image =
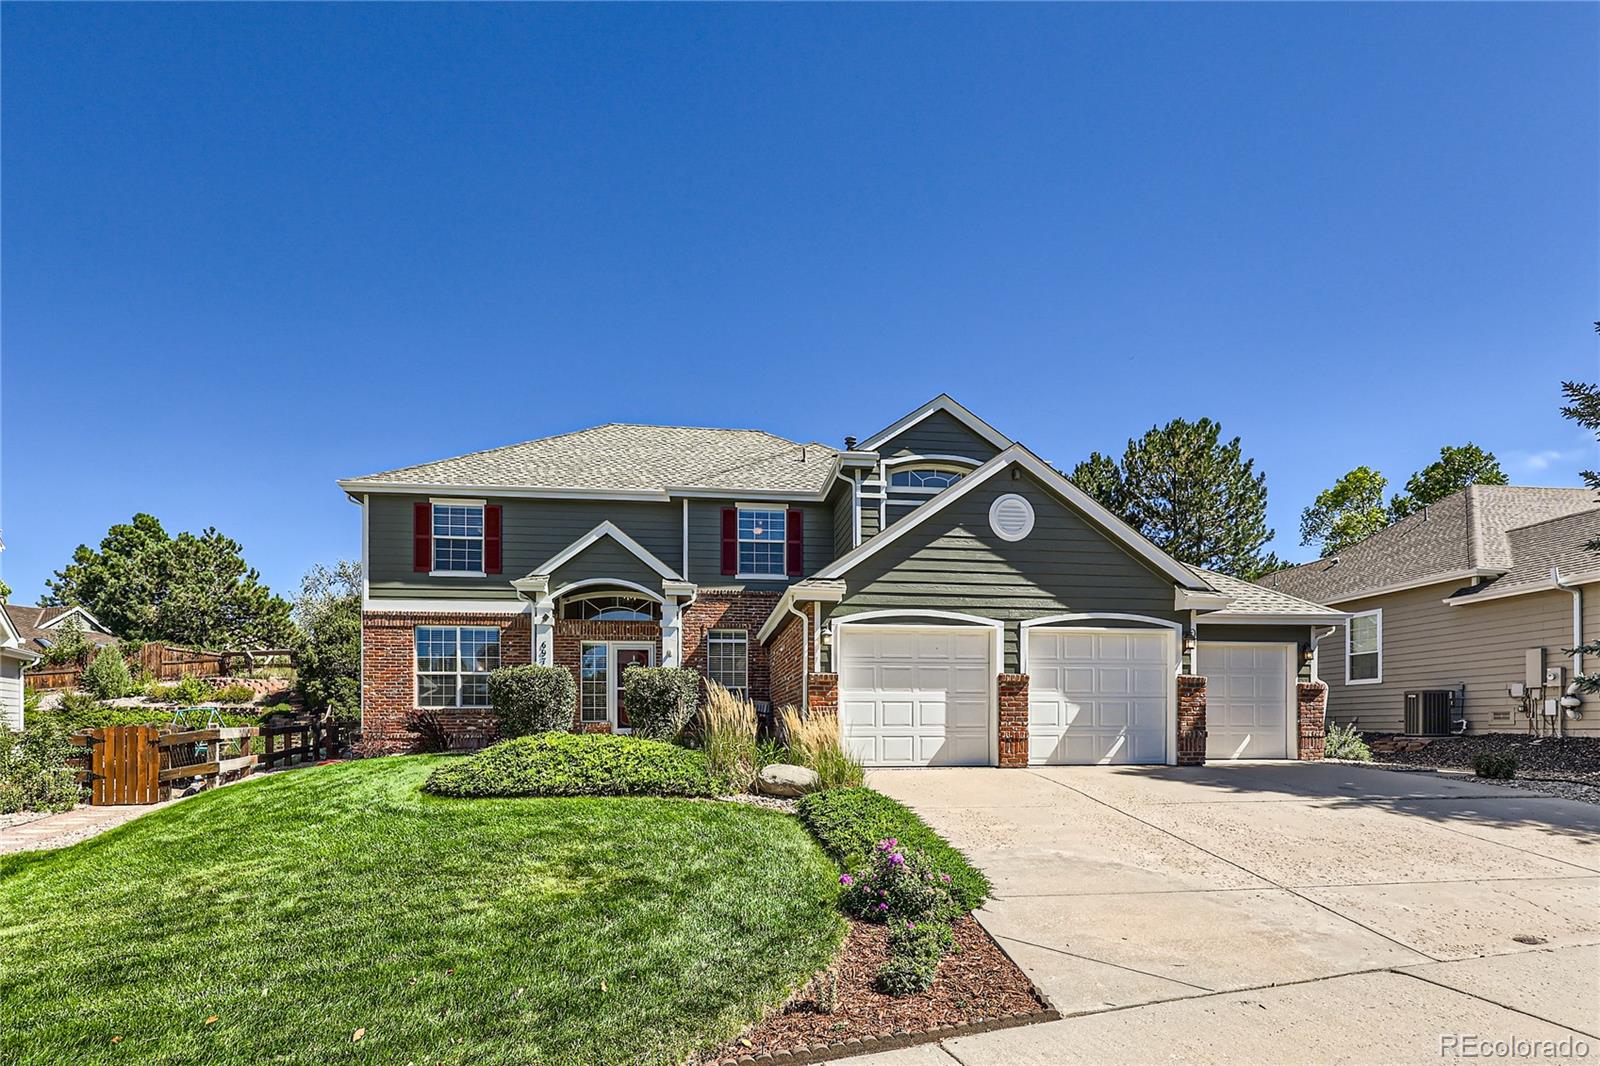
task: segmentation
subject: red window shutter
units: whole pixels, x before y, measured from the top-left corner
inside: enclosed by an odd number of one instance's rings
[[[730,576],[737,574],[738,548],[737,536],[738,526],[737,509],[729,507],[722,510],[722,529],[721,574]]]
[[[798,509],[791,509],[787,511],[786,528],[786,549],[787,572],[789,576],[800,576],[804,571],[803,512]]]
[[[502,572],[502,505],[486,505],[484,509],[484,560],[485,572],[489,574],[497,574]]]
[[[414,570],[418,572],[429,572],[432,568],[432,548],[431,537],[432,521],[431,504],[417,501],[414,505]]]

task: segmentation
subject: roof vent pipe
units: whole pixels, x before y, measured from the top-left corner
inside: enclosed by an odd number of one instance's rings
[[[855,451],[858,443],[857,438],[853,436],[846,436],[844,439],[844,449],[847,451]]]

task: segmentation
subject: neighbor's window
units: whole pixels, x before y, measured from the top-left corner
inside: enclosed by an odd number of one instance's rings
[[[786,512],[782,510],[750,509],[741,508],[738,512],[738,574],[753,576],[782,576],[786,575],[785,556],[785,528]]]
[[[484,507],[480,504],[453,504],[435,503],[432,507],[433,570],[437,572],[482,573],[484,569]]]
[[[604,643],[586,643],[582,645],[580,667],[580,719],[586,723],[603,723],[609,720],[608,646]]]
[[[711,630],[707,638],[707,671],[709,678],[731,691],[743,694],[748,690],[748,639],[746,630]]]
[[[418,627],[415,632],[417,687],[417,707],[485,707],[489,705],[488,690],[488,674],[500,666],[500,629],[493,627]]]
[[[1382,613],[1380,609],[1354,615],[1350,620],[1347,632],[1347,683],[1375,683],[1382,680]]]
[[[941,490],[952,486],[964,476],[963,472],[952,469],[925,467],[916,467],[891,471],[890,482],[891,487],[936,490]]]

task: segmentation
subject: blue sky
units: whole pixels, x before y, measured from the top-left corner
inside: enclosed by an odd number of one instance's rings
[[[0,14],[3,318],[0,575],[30,604],[77,544],[145,509],[175,530],[213,525],[238,539],[272,586],[290,593],[308,565],[359,554],[358,515],[333,480],[612,420],[746,426],[833,443],[872,431],[945,389],[1061,467],[1178,415],[1217,418],[1267,473],[1277,550],[1298,559],[1298,511],[1351,465],[1376,465],[1397,485],[1448,442],[1474,441],[1498,453],[1515,482],[1564,485],[1600,460],[1586,435],[1557,416],[1561,378],[1597,378],[1600,8],[1592,5],[878,7],[6,5]]]

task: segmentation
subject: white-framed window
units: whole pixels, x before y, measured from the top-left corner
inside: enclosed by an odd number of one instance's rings
[[[917,466],[892,470],[890,474],[890,487],[935,492],[951,487],[965,475],[964,471],[951,467]]]
[[[746,630],[719,629],[710,631],[707,636],[707,674],[709,678],[731,691],[742,695],[748,691],[748,635]]]
[[[761,509],[740,507],[737,516],[738,552],[738,575],[742,577],[786,576],[786,511],[782,509]]]
[[[449,627],[423,626],[415,628],[416,678],[416,706],[423,708],[479,708],[489,706],[488,674],[500,666],[501,634],[498,627]]]
[[[609,721],[609,645],[602,643],[584,643],[581,649],[580,672],[580,720],[585,723],[604,723]]]
[[[569,620],[600,621],[649,621],[660,620],[660,605],[646,597],[603,593],[568,597],[563,600],[561,618]]]
[[[435,574],[482,574],[484,570],[484,504],[475,502],[454,502],[434,501],[432,505],[432,569]]]
[[[1354,614],[1350,619],[1346,631],[1346,684],[1369,684],[1382,682],[1382,613],[1381,608]]]

